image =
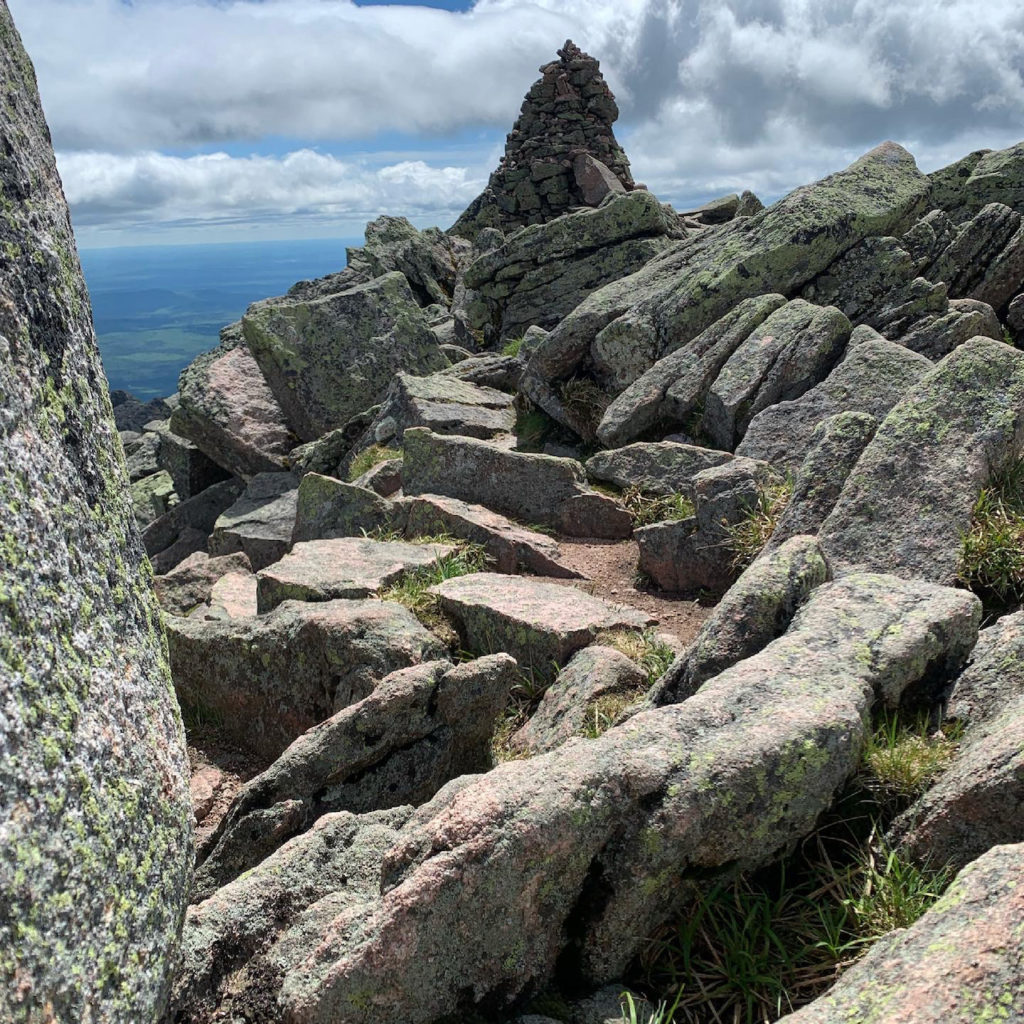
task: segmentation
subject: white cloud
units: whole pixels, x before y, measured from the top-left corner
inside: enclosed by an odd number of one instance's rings
[[[537,69],[568,36],[599,58],[623,110],[619,130],[638,177],[665,197],[683,202],[746,186],[770,198],[838,167],[885,138],[900,140],[928,170],[981,146],[1002,147],[1024,137],[1024,7],[1012,0],[696,0],[481,0],[466,14],[403,5],[359,7],[346,0],[48,0],[8,0],[39,73],[43,97],[78,223],[192,221],[344,217],[353,222],[380,203],[397,202],[440,224],[493,164],[494,153],[444,151],[452,134],[485,127],[493,134],[509,129]],[[385,161],[391,166],[423,160],[423,167],[384,174],[378,164],[304,151],[344,152],[355,140],[396,149]],[[198,148],[228,147],[233,157],[189,157]],[[296,150],[286,157],[237,157],[245,151]],[[185,156],[157,159],[169,150]]]

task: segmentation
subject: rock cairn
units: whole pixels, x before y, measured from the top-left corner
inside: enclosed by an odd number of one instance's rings
[[[627,157],[611,130],[619,110],[596,61],[568,39],[558,53],[559,59],[540,67],[541,76],[527,92],[518,118],[506,141],[505,153],[482,194],[466,210],[450,231],[472,239],[483,227],[496,227],[506,232],[532,224],[544,223],[566,212],[571,206],[596,205],[608,192],[633,190],[634,186]]]

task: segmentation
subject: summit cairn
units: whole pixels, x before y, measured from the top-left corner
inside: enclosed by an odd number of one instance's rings
[[[482,194],[464,212],[450,230],[454,234],[472,239],[484,227],[497,227],[506,233],[530,224],[546,223],[575,206],[596,206],[608,193],[634,190],[628,159],[611,130],[618,113],[616,102],[599,69],[599,63],[568,39],[558,53],[559,59],[540,67],[541,76],[527,92],[517,121],[507,137],[505,153]]]

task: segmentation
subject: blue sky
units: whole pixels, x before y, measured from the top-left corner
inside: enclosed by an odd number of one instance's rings
[[[979,147],[1000,148],[1024,138],[1024,6],[1012,0],[713,0],[486,0],[408,4],[322,0],[8,0],[36,70],[80,244],[87,246],[353,236],[380,212],[408,215],[416,224],[448,226],[483,186],[537,70],[569,36],[599,60],[622,110],[616,131],[632,162],[634,177],[680,207],[747,187],[768,200],[842,166],[886,137],[903,143],[928,171]]]

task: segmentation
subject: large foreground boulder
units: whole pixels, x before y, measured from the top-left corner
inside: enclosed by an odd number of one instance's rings
[[[164,656],[152,576],[134,520],[127,476],[91,323],[89,301],[32,69],[5,4],[0,4],[0,187],[3,209],[0,232],[0,499],[3,509],[0,582],[0,1019],[12,1022],[73,1021],[148,1024],[160,1015],[183,916],[191,865],[191,807],[183,731]]]

